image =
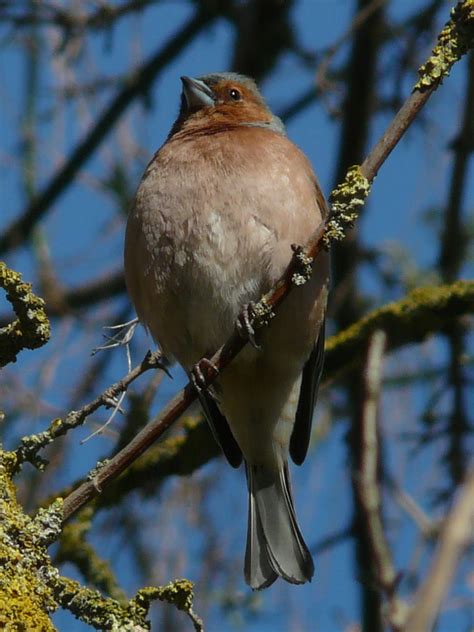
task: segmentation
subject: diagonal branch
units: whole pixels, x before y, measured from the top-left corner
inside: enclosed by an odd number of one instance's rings
[[[451,583],[458,561],[466,546],[473,541],[474,509],[474,468],[472,468],[462,486],[457,499],[445,520],[436,552],[430,568],[423,583],[416,594],[409,616],[403,628],[404,632],[428,632],[433,629],[444,598]]]
[[[456,320],[474,312],[474,280],[446,286],[426,288],[413,291],[398,302],[386,305],[367,314],[362,320],[327,340],[325,352],[325,365],[323,386],[356,367],[363,361],[365,350],[374,331],[382,328],[388,335],[387,350],[392,351],[404,345],[419,342],[430,335],[451,328]],[[192,417],[185,417],[184,434],[159,443],[149,448],[145,457],[134,462],[120,478],[120,486],[111,487],[101,495],[96,507],[104,508],[115,504],[129,493],[138,489],[146,493],[148,481],[153,480],[153,490],[169,475],[188,475],[221,453],[213,439],[206,421],[198,421]],[[61,496],[67,496],[80,481],[61,491]],[[46,501],[52,503],[57,494]]]
[[[466,0],[457,4],[452,13],[452,17],[440,35],[439,45],[434,49],[433,55],[424,67],[424,72],[419,84],[362,165],[361,169],[351,167],[344,182],[332,194],[333,209],[328,218],[316,231],[309,241],[304,251],[296,250],[288,267],[272,290],[263,297],[257,306],[255,328],[267,325],[272,316],[293,288],[307,278],[309,261],[313,261],[325,246],[333,241],[344,238],[344,230],[357,218],[356,210],[363,202],[368,193],[369,185],[386,159],[453,64],[474,45],[474,0]],[[80,508],[99,493],[104,486],[116,478],[171,426],[197,397],[194,387],[189,383],[165,408],[160,415],[151,422],[123,449],[112,459],[101,467],[92,481],[85,482],[64,500],[64,520],[68,519]],[[246,344],[236,331],[211,359],[211,363],[221,372]],[[216,377],[214,372],[204,375],[206,386],[210,385]],[[447,53],[439,63],[440,50]]]

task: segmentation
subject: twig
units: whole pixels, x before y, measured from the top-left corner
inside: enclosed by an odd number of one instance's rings
[[[392,493],[395,500],[405,512],[409,515],[420,531],[422,536],[426,539],[430,540],[436,537],[439,532],[440,524],[438,520],[429,519],[429,517],[406,491],[402,489],[394,478],[385,475],[385,483]]]
[[[413,92],[362,165],[361,169],[351,168],[344,183],[332,193],[333,210],[326,222],[317,229],[309,241],[304,251],[307,261],[314,260],[324,247],[331,241],[343,238],[344,228],[356,219],[355,209],[362,204],[368,192],[368,182],[374,179],[379,169],[442,79],[449,71],[454,62],[472,46],[474,37],[474,12],[471,8],[472,0],[457,4],[457,12],[443,32],[449,29],[450,37],[457,42],[457,58],[453,54],[441,69],[437,66],[433,77],[426,71],[420,88]],[[63,501],[64,520],[68,519],[86,503],[98,494],[100,489],[116,478],[156,440],[166,431],[197,397],[194,387],[188,383],[184,389],[123,449],[97,472],[94,481],[86,481]],[[262,298],[258,305],[257,316],[258,323],[252,322],[253,326],[265,326],[293,287],[295,274],[301,278],[301,251],[293,254],[289,265],[273,289]],[[212,365],[222,371],[247,343],[235,332],[211,359]],[[215,371],[204,375],[206,386],[210,385],[216,378]],[[451,40],[444,47],[453,46]],[[334,212],[336,205],[338,210],[337,218]],[[467,40],[466,29],[471,38]]]
[[[0,13],[0,21],[9,22],[16,26],[41,25],[56,26],[69,31],[85,32],[91,30],[97,30],[109,28],[120,18],[134,12],[141,11],[158,0],[131,0],[118,5],[100,3],[97,9],[89,13],[74,11],[51,5],[43,8],[43,13],[32,12],[6,13]]]
[[[363,404],[361,418],[361,449],[360,470],[357,474],[357,483],[356,487],[360,505],[365,517],[366,527],[373,564],[372,568],[377,586],[382,590],[388,601],[388,619],[393,630],[398,631],[403,622],[406,610],[396,594],[397,574],[393,565],[390,549],[385,535],[382,517],[382,507],[381,494],[378,482],[379,447],[378,430],[378,411],[380,392],[382,381],[382,367],[386,344],[386,333],[378,329],[372,336],[369,345],[364,381]]]
[[[474,283],[466,281],[447,286],[424,288],[412,292],[399,301],[370,312],[362,320],[327,340],[325,355],[325,367],[322,386],[327,387],[332,381],[361,363],[370,338],[375,330],[382,328],[387,332],[389,339],[388,349],[393,350],[423,339],[427,336],[451,327],[456,318],[474,312]],[[157,484],[169,474],[188,475],[220,454],[217,445],[211,441],[207,424],[203,420],[190,435],[186,434],[179,440],[175,437],[170,444],[157,445],[148,450],[146,459],[134,464],[122,475],[120,489],[113,492],[109,489],[106,495],[102,495],[97,506],[106,507],[152,478]],[[123,430],[118,449],[123,448],[137,431],[128,427],[132,421],[128,418],[127,426]],[[150,394],[147,388],[140,397],[140,406],[148,410]],[[77,481],[59,494],[64,497],[75,487],[81,484]],[[154,377],[164,376],[160,371]]]
[[[16,361],[16,357],[23,348],[34,349],[39,348],[48,342],[50,335],[50,324],[46,314],[44,300],[33,294],[31,284],[23,282],[21,274],[7,267],[5,263],[0,261],[0,287],[6,291],[6,295],[14,310],[17,317],[14,321],[5,326],[0,328],[0,367]]]
[[[151,369],[162,368],[160,352],[148,352],[143,361],[120,380],[111,386],[91,402],[76,411],[71,411],[64,420],[60,419],[53,420],[47,430],[37,434],[23,437],[16,451],[16,470],[23,462],[28,461],[40,468],[45,464],[38,455],[39,451],[54,441],[57,437],[65,435],[68,431],[82,424],[86,418],[102,406],[110,406],[110,402],[120,394],[126,391],[130,384],[145,372]]]
[[[402,632],[430,632],[433,628],[444,598],[452,580],[459,559],[466,546],[473,540],[474,534],[474,467],[473,467],[459,493],[456,501],[445,520],[435,555],[424,581],[417,592],[409,615]]]

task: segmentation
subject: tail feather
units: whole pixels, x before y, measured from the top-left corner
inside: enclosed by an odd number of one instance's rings
[[[249,519],[245,565],[245,575],[247,583],[255,590],[271,585],[278,575],[290,583],[300,584],[311,580],[314,572],[313,560],[299,529],[294,509],[287,465],[285,464],[276,474],[260,467],[247,465],[247,473],[249,492]]]
[[[250,585],[253,589],[262,589],[268,587],[276,580],[278,576],[271,565],[268,558],[263,531],[255,501],[254,495],[249,492],[249,507],[247,539],[247,544],[245,556],[245,565],[244,572],[246,583]]]

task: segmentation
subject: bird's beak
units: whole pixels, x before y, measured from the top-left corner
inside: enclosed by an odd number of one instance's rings
[[[199,109],[208,106],[214,105],[215,99],[213,92],[203,81],[185,76],[181,76],[181,80],[183,84],[183,93],[186,99],[187,105],[189,109]]]

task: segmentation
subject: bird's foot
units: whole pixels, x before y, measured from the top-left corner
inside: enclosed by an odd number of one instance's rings
[[[207,378],[212,377],[216,377],[220,372],[219,370],[213,362],[207,358],[203,358],[197,362],[192,369],[190,375],[191,382],[198,393],[200,393],[205,390],[212,396],[211,391],[208,390]]]
[[[260,345],[257,344],[255,337],[256,333],[252,323],[252,321],[255,316],[255,303],[250,302],[244,306],[241,312],[237,317],[236,326],[238,334],[244,339],[249,341],[250,344],[256,349],[261,349]]]

